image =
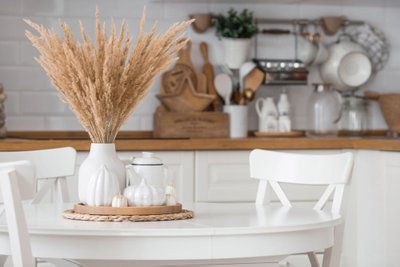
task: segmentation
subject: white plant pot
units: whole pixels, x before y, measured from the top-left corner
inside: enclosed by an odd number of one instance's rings
[[[228,38],[223,38],[222,41],[224,54],[225,62],[230,69],[239,69],[242,64],[248,60],[251,42],[251,38],[240,38],[236,39]]]
[[[118,157],[116,153],[115,144],[108,144],[92,143],[90,149],[88,157],[84,160],[79,169],[78,184],[79,201],[83,203],[87,204],[87,198],[86,198],[88,187],[89,182],[91,177],[95,173],[100,169],[102,165],[105,165],[108,170],[117,176],[120,189],[121,193],[125,187],[126,180],[125,175],[125,167],[122,161]]]

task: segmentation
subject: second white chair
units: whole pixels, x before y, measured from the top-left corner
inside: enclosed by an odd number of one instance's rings
[[[333,213],[340,213],[345,185],[348,183],[352,172],[353,162],[353,154],[349,152],[325,155],[317,155],[279,152],[256,149],[251,152],[249,157],[250,169],[250,177],[255,178],[260,180],[256,199],[256,205],[264,205],[265,195],[269,184],[284,207],[291,207],[292,204],[282,189],[279,183],[301,184],[308,185],[327,185],[326,189],[319,200],[314,207],[315,210],[322,210],[329,200],[331,195],[334,194],[330,211]],[[333,266],[337,266],[340,258],[342,233],[343,227],[340,226],[335,229],[335,252],[332,247],[318,247],[315,251],[324,250],[323,267]],[[312,267],[320,267],[314,251],[303,251],[307,253]],[[271,200],[270,195],[267,200]]]
[[[0,162],[16,161],[21,160],[28,160],[33,164],[36,178],[41,184],[39,190],[35,196],[33,203],[37,203],[43,200],[46,195],[50,192],[55,191],[58,198],[57,200],[61,202],[68,202],[69,198],[68,189],[65,177],[74,175],[75,171],[76,151],[73,147],[63,147],[59,148],[38,150],[11,152],[0,152]]]

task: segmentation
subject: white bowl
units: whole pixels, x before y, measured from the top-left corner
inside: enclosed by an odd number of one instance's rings
[[[325,45],[320,42],[316,42],[317,51],[314,59],[310,65],[312,66],[321,64],[325,62],[328,59],[329,55],[328,49],[325,46]]]
[[[354,52],[364,52],[364,49],[359,45],[353,42],[349,41],[342,41],[332,45],[328,48],[329,56],[327,60],[322,64],[320,66],[320,75],[322,80],[326,83],[330,83],[335,89],[343,91],[350,90],[354,89],[354,86],[344,83],[339,75],[339,66],[342,59],[348,54]]]
[[[348,86],[353,87],[358,87],[367,82],[371,75],[372,67],[371,63],[369,59],[365,53],[359,52],[353,52],[344,56],[340,62],[338,69],[339,75],[342,82]]]

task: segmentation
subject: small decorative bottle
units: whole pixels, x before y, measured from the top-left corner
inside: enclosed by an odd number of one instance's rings
[[[266,131],[269,132],[277,132],[278,130],[278,119],[277,121],[278,115],[278,111],[276,106],[272,97],[268,97],[265,99],[265,103],[266,115],[265,119],[266,127]]]
[[[290,106],[287,95],[286,93],[282,93],[279,100],[278,105],[279,116],[278,121],[278,128],[279,132],[287,132],[291,131],[290,109]]]

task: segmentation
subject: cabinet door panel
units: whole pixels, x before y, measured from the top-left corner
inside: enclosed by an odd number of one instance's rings
[[[257,181],[249,178],[249,168],[248,161],[249,151],[200,151],[195,153],[195,195],[196,201],[254,201],[257,187]]]
[[[238,201],[255,201],[255,198],[258,184],[258,180],[249,177],[249,166],[248,159],[250,151],[196,151],[195,158],[195,197],[196,201],[222,202],[229,201],[233,202]],[[281,184],[282,188],[289,198],[293,201],[317,201],[322,194],[325,186],[304,186],[285,184]],[[308,153],[321,154],[337,152],[338,151],[290,151],[297,153]],[[277,201],[276,195],[270,193],[272,201]]]

